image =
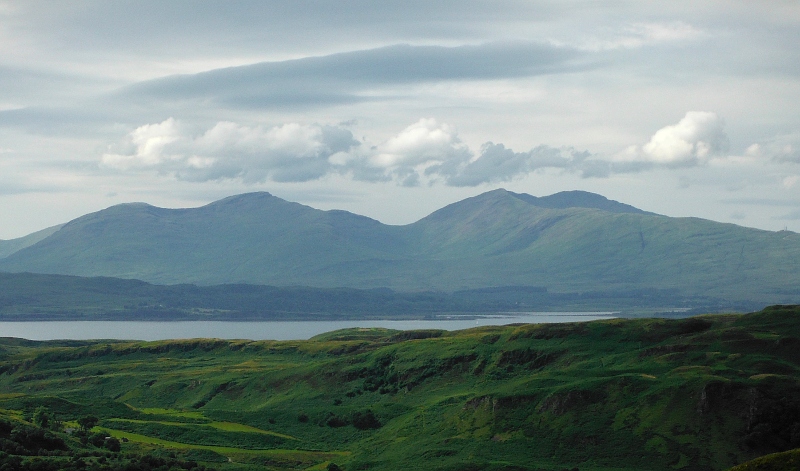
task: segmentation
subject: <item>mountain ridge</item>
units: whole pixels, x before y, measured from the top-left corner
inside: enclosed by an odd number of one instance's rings
[[[47,237],[0,260],[1,271],[131,278],[158,284],[192,283],[202,285],[237,283],[291,286],[374,288],[385,287],[404,291],[455,290],[503,286],[542,286],[554,292],[592,292],[649,289],[674,289],[689,296],[727,296],[766,303],[796,302],[800,293],[800,235],[786,232],[769,232],[694,218],[675,218],[654,214],[592,193],[576,191],[538,197],[498,189],[450,204],[413,223],[401,226],[387,225],[367,217],[340,210],[322,211],[263,192],[234,195],[197,208],[166,209],[144,204],[118,205],[75,219]]]
[[[537,197],[523,193],[507,192],[511,195],[537,206],[554,209],[577,208],[575,207],[586,208],[599,209],[611,212],[619,213],[656,214],[647,212],[635,207],[609,199],[601,195],[589,192],[577,190],[559,192],[549,196]]]

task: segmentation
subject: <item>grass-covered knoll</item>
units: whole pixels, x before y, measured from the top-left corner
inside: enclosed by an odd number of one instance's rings
[[[333,464],[346,470],[442,469],[551,470],[721,470],[767,454],[800,447],[800,308],[776,306],[754,314],[704,316],[680,320],[646,319],[481,328],[456,332],[433,331],[401,332],[382,329],[355,329],[324,334],[307,341],[225,341],[209,339],[151,342],[90,342],[74,343],[0,341],[0,416],[31,419],[41,407],[64,425],[91,414],[100,419],[96,428],[122,441],[121,452],[160,453],[222,469],[325,469]]]

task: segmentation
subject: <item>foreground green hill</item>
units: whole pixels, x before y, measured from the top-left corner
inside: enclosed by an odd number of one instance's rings
[[[722,470],[760,456],[800,447],[800,306],[776,306],[754,314],[705,316],[679,320],[614,320],[585,323],[494,327],[455,332],[360,329],[333,332],[305,341],[225,341],[209,339],[153,342],[34,342],[7,338],[0,343],[0,419],[20,422],[44,412],[63,428],[92,415],[100,421],[91,433],[119,439],[122,453],[145,453],[225,469],[305,469],[386,470],[406,469],[433,470]],[[53,431],[67,442],[76,438]]]
[[[129,278],[162,284],[191,283],[205,285],[239,283],[293,286],[372,288],[386,287],[406,291],[440,290],[449,291],[504,286],[531,286],[545,288],[552,293],[614,292],[644,290],[672,290],[680,296],[711,297],[762,303],[796,303],[800,292],[800,235],[788,231],[770,232],[693,218],[672,218],[653,214],[586,192],[567,192],[540,198],[498,189],[448,206],[407,226],[391,226],[343,211],[321,211],[260,192],[232,197],[199,208],[172,210],[141,204],[120,205],[70,221],[55,233],[0,260],[1,271]]]
[[[734,467],[729,471],[795,471],[800,470],[800,448],[794,450],[767,455]]]

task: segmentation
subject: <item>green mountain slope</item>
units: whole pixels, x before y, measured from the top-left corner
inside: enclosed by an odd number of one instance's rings
[[[574,324],[522,325],[473,329],[459,332],[356,329],[326,333],[307,341],[225,341],[209,339],[154,342],[33,342],[16,339],[0,339],[0,420],[31,420],[39,408],[66,425],[91,414],[99,418],[98,434],[123,439],[122,451],[169,452],[174,459],[193,459],[225,469],[324,469],[332,462],[345,470],[548,470],[615,471],[723,470],[767,454],[800,447],[800,307],[776,306],[755,314],[703,316],[681,320],[613,320]]]
[[[132,278],[161,283],[227,283],[246,282],[263,283],[280,280],[285,284],[298,284],[307,277],[312,279],[332,264],[389,255],[403,244],[377,221],[342,211],[320,211],[298,204],[285,201],[265,193],[253,193],[224,199],[200,208],[175,210],[158,208],[142,204],[120,205],[76,219],[45,240],[4,260],[5,270],[76,275],[94,275]]]
[[[20,250],[35,244],[59,230],[64,225],[57,225],[33,233],[23,237],[7,240],[0,240],[0,259],[4,258]]]
[[[693,218],[671,218],[652,214],[616,213],[588,208],[544,209],[527,203],[499,190],[451,205],[412,225],[420,232],[431,257],[443,255],[460,263],[463,271],[461,277],[475,284],[487,279],[502,279],[507,284],[529,284],[569,291],[583,291],[647,287],[676,288],[687,293],[738,297],[758,292],[767,297],[796,297],[799,293],[794,287],[799,280],[800,235],[787,232],[768,232]]]
[[[686,296],[709,296],[763,302],[794,302],[800,295],[800,235],[788,231],[770,232],[693,218],[671,218],[650,213],[585,192],[567,192],[541,198],[496,190],[448,206],[407,226],[390,226],[343,211],[321,211],[261,193],[235,196],[197,209],[168,210],[140,204],[117,206],[73,220],[48,238],[0,260],[0,271],[134,278],[156,283],[243,283],[367,288],[386,287],[402,290],[453,290],[501,286],[540,286],[552,292],[580,292],[673,289]]]

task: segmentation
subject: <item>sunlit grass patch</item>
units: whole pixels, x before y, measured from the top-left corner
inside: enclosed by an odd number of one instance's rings
[[[110,418],[107,422],[129,423],[140,424],[156,424],[189,428],[201,428],[206,427],[228,432],[234,432],[249,433],[273,436],[289,440],[299,440],[298,438],[288,435],[266,430],[243,424],[232,422],[227,422],[211,421],[208,419],[201,423],[174,422],[162,420],[148,420],[126,419]]]
[[[257,433],[274,436],[291,440],[299,440],[297,437],[261,429],[254,427],[242,424],[231,422],[212,422],[205,425],[225,431]]]
[[[21,393],[0,393],[0,400],[11,399],[22,397],[26,395],[27,394]]]
[[[112,429],[104,428],[111,436],[120,439],[126,439],[130,442],[138,444],[151,445],[178,450],[207,450],[226,457],[232,462],[245,463],[257,463],[261,461],[253,458],[271,459],[277,462],[293,461],[302,463],[307,462],[310,466],[325,463],[326,467],[331,460],[351,455],[349,451],[325,451],[280,449],[260,450],[207,445],[190,444],[160,439],[139,434]]]
[[[172,416],[195,419],[207,420],[202,412],[170,409],[162,408],[138,408],[128,405],[133,409],[145,414],[168,416]]]

